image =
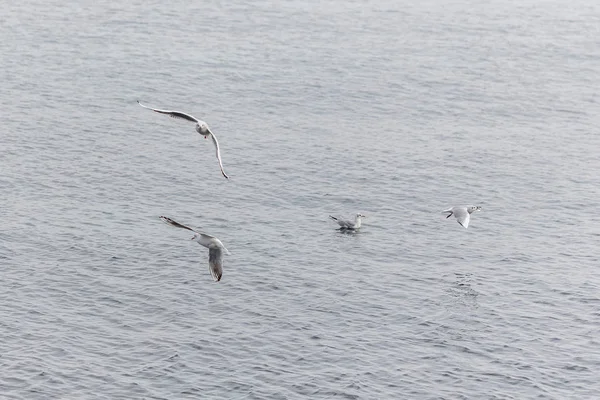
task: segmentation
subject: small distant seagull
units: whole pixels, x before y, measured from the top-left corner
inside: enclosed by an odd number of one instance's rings
[[[229,252],[218,238],[198,232],[167,217],[161,216],[160,219],[165,222],[173,226],[189,230],[196,234],[190,239],[209,249],[209,269],[212,276],[215,281],[220,281],[222,276],[223,258],[223,250],[229,255]]]
[[[480,211],[483,209],[479,206],[465,206],[461,207],[453,207],[441,212],[444,214],[448,213],[447,218],[454,215],[460,225],[466,228],[468,228],[469,223],[470,219],[470,214],[476,211]]]
[[[359,213],[357,214],[356,214],[354,222],[353,222],[349,220],[345,220],[331,216],[331,214],[329,217],[334,220],[340,225],[340,229],[343,230],[356,230],[360,228],[362,224],[362,218],[365,218],[366,216]]]
[[[203,135],[205,139],[210,135],[216,148],[216,154],[222,174],[225,178],[229,179],[228,175],[224,171],[220,154],[220,149],[218,141],[216,137],[212,132],[208,126],[206,122],[200,120],[188,114],[182,112],[176,111],[165,110],[155,109],[144,105],[137,100],[138,104],[143,107],[154,111],[158,113],[167,114],[174,118],[178,118],[190,121],[196,123],[195,129],[199,134]]]

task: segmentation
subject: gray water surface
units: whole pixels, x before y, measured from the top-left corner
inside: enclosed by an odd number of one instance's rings
[[[600,399],[600,278],[598,245],[600,241],[600,107],[600,5],[592,1],[423,1],[413,5],[384,0],[365,2],[318,1],[169,2],[47,1],[15,3],[0,12],[0,104],[3,112],[0,139],[0,399]],[[159,222],[162,214],[220,238],[232,254],[226,257],[223,280],[215,284],[209,275],[207,250],[190,241],[190,233]],[[152,106],[182,110],[208,122],[220,141],[228,182],[220,175],[212,144],[194,131],[193,124],[139,108],[138,99]],[[439,211],[463,203],[483,206],[466,230]],[[359,234],[340,234],[328,214],[350,217],[358,211],[368,215]]]

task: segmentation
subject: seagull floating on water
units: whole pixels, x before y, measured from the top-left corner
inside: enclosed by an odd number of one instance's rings
[[[458,223],[465,228],[468,228],[469,223],[470,219],[470,214],[476,211],[480,211],[483,209],[479,206],[464,206],[460,207],[453,207],[441,212],[445,214],[448,213],[447,218],[454,215]]]
[[[228,175],[224,171],[221,158],[219,144],[217,139],[213,132],[209,128],[207,123],[196,118],[188,114],[179,111],[163,110],[152,108],[144,105],[138,100],[138,104],[143,107],[154,111],[158,113],[166,114],[172,117],[186,120],[197,123],[196,124],[195,128],[197,132],[205,137],[205,139],[210,135],[216,148],[216,154],[222,174],[225,178],[229,179]]]
[[[223,258],[223,251],[229,255],[229,252],[218,238],[199,232],[191,228],[181,224],[167,217],[161,216],[160,219],[165,222],[173,226],[189,230],[196,234],[190,239],[209,249],[209,269],[212,276],[215,281],[220,281],[222,276]]]
[[[357,230],[361,227],[362,223],[362,218],[365,218],[366,216],[359,213],[355,216],[355,221],[346,220],[334,217],[330,215],[329,217],[334,220],[340,225],[340,229],[343,230]]]

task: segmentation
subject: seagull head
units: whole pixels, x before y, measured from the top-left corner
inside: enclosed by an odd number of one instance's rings
[[[472,206],[468,208],[468,212],[471,213],[477,211],[481,211],[482,209],[482,207],[478,206]]]
[[[206,138],[211,134],[210,130],[208,126],[205,122],[201,121],[199,121],[196,125],[196,131],[200,134],[204,136]]]
[[[366,216],[360,213],[359,213],[355,215],[357,216],[355,217],[360,218],[366,218]]]

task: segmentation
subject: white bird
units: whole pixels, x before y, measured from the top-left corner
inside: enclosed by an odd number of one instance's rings
[[[179,223],[167,217],[161,216],[160,219],[165,222],[173,226],[189,230],[196,234],[190,239],[209,249],[209,269],[212,276],[215,281],[220,281],[223,273],[223,250],[229,255],[230,253],[218,238],[205,234],[199,232],[193,229]]]
[[[197,132],[205,137],[205,139],[210,135],[216,148],[216,154],[222,174],[225,178],[229,179],[228,175],[224,171],[221,158],[219,144],[217,139],[213,132],[209,128],[207,123],[196,118],[188,114],[179,111],[175,111],[155,109],[144,105],[137,100],[138,104],[143,107],[154,111],[158,113],[167,114],[174,118],[178,118],[187,120],[196,123],[195,128]]]
[[[470,219],[470,214],[476,211],[480,211],[483,209],[479,206],[468,206],[456,207],[456,206],[443,211],[441,212],[444,214],[448,213],[447,218],[454,215],[458,223],[465,228],[468,228],[469,223]]]
[[[340,225],[340,229],[343,230],[356,230],[360,228],[362,224],[362,218],[365,218],[366,216],[359,213],[357,214],[356,214],[354,222],[353,222],[349,220],[345,220],[331,216],[331,214],[329,217],[334,220]]]

